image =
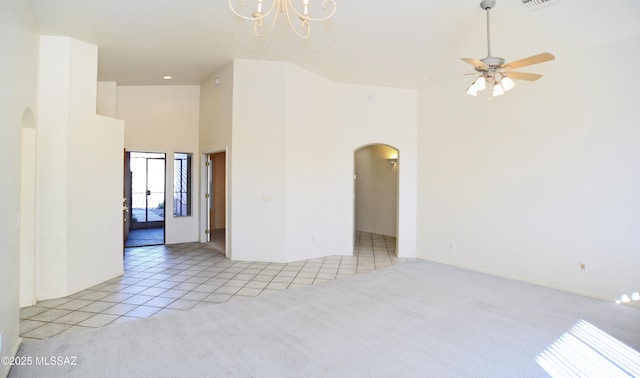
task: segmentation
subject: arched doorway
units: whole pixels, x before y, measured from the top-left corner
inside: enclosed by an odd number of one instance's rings
[[[399,187],[398,183],[399,163],[399,150],[386,144],[370,144],[359,148],[354,151],[354,255],[358,255],[359,264],[376,266],[391,264],[391,260],[397,256],[398,216],[398,209]]]

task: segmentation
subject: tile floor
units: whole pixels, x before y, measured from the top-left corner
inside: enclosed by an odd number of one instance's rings
[[[133,248],[126,249],[124,261],[124,275],[105,282],[67,297],[41,301],[34,306],[22,308],[20,312],[20,333],[23,340],[42,339],[65,333],[106,326],[117,323],[221,303],[264,295],[297,286],[311,285],[356,274],[366,273],[408,260],[395,257],[396,238],[361,232],[356,236],[354,256],[333,256],[288,263],[241,262],[226,259],[222,253],[213,249],[207,244],[191,243]]]
[[[132,247],[137,247],[155,245],[159,245],[164,244],[164,227],[159,228],[137,229],[130,230],[129,235],[125,243],[125,247],[129,248]]]

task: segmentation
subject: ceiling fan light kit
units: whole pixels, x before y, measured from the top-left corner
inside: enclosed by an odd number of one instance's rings
[[[485,90],[487,86],[491,86],[493,96],[500,96],[514,87],[515,83],[512,79],[531,81],[538,80],[543,75],[513,71],[511,70],[556,59],[553,55],[547,52],[526,58],[507,63],[503,58],[491,56],[490,29],[490,20],[489,11],[495,6],[496,0],[484,0],[480,2],[480,7],[486,11],[487,25],[487,57],[482,59],[470,58],[462,58],[460,59],[472,65],[476,71],[480,74],[468,88],[466,93],[473,96],[477,96],[477,92]]]

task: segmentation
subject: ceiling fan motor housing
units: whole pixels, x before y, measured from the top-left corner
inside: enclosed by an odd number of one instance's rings
[[[506,61],[502,58],[489,56],[487,57],[479,60],[482,62],[487,65],[490,69],[497,69],[501,67],[504,63]],[[483,69],[479,70],[482,71],[482,70]]]

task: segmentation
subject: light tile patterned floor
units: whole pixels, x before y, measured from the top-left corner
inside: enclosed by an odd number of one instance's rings
[[[387,267],[408,260],[396,257],[396,238],[361,232],[357,232],[354,256],[333,256],[289,263],[240,262],[226,259],[223,254],[205,244],[193,243],[132,248],[126,250],[124,265],[125,274],[67,297],[41,301],[34,306],[22,308],[20,312],[20,335],[25,340],[46,338],[65,333],[106,326],[122,322],[222,303],[231,300],[246,299],[287,289],[292,287],[310,285]]]

